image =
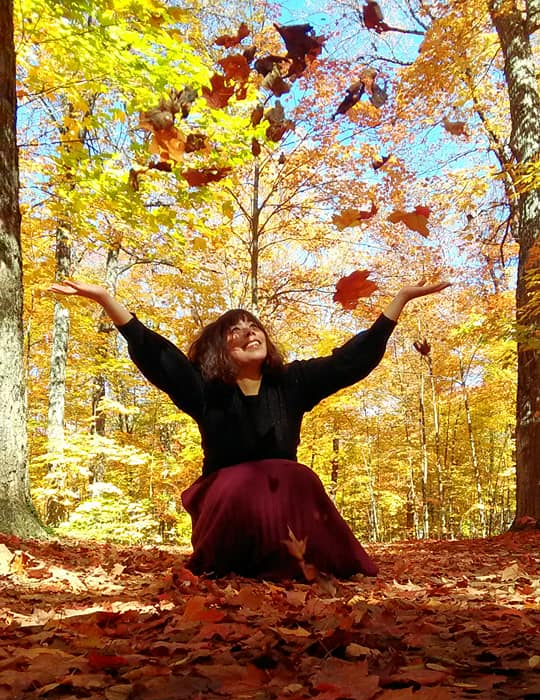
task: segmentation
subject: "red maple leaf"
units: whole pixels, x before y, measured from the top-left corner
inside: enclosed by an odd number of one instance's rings
[[[378,287],[376,283],[366,278],[372,273],[368,270],[355,271],[349,275],[342,278],[336,283],[336,290],[333,296],[333,300],[340,303],[344,309],[354,309],[357,305],[358,299],[362,297],[369,297]]]
[[[219,65],[224,69],[225,77],[229,80],[235,80],[242,83],[248,80],[250,69],[248,62],[244,56],[240,54],[233,54],[218,61]]]
[[[211,89],[205,86],[202,87],[202,93],[206,100],[209,106],[219,109],[226,106],[235,89],[234,85],[227,85],[225,76],[217,74],[213,74],[210,80],[211,84]]]
[[[222,35],[217,38],[214,43],[219,46],[226,48],[230,48],[237,45],[245,38],[250,34],[250,32],[246,24],[242,21],[236,35]]]

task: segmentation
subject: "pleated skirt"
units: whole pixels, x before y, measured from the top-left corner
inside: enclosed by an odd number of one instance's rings
[[[231,573],[249,577],[273,580],[302,579],[302,570],[297,558],[291,554],[286,544],[291,531],[297,540],[306,540],[304,563],[314,566],[319,572],[345,579],[357,573],[373,576],[377,574],[377,567],[347,525],[328,496],[318,476],[306,466],[290,460],[270,459],[239,464],[221,469],[194,482],[182,495],[182,503],[192,519],[192,537],[193,553],[186,565],[193,573],[221,576]]]

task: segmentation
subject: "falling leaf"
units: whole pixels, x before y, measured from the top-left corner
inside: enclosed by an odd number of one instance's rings
[[[370,98],[370,102],[377,108],[382,107],[387,101],[388,97],[385,86],[383,88],[374,82],[372,88]]]
[[[154,154],[160,155],[162,160],[167,160],[171,159],[177,162],[182,161],[185,148],[185,138],[181,132],[175,127],[168,129],[158,130],[153,133],[151,142],[149,148],[150,152]]]
[[[444,117],[442,124],[446,131],[453,135],[458,136],[468,136],[467,125],[465,121],[451,121]]]
[[[294,25],[289,26],[274,24],[274,26],[281,36],[287,49],[287,53],[288,57],[293,58],[297,57],[300,58],[309,57],[314,58],[320,54],[324,44],[325,38],[321,36],[315,36],[314,31],[312,26],[308,24]]]
[[[349,275],[340,279],[336,285],[336,290],[333,296],[333,301],[340,303],[344,309],[352,309],[356,308],[358,300],[363,297],[369,297],[378,287],[376,283],[371,280],[367,279],[372,271],[362,270],[360,271],[355,271]]]
[[[432,347],[430,345],[425,338],[421,341],[414,341],[413,346],[417,352],[418,352],[423,356],[428,356]]]
[[[352,208],[348,208],[344,210],[339,214],[332,217],[332,223],[337,226],[338,230],[342,230],[345,228],[360,225],[362,222],[371,218],[377,213],[378,209],[374,202],[372,200],[370,210],[366,211],[357,210]]]
[[[286,540],[284,542],[290,554],[294,557],[300,561],[303,561],[304,556],[307,542],[307,538],[301,539],[303,540],[298,540],[293,532],[289,526],[288,531],[289,538]]]
[[[266,131],[266,135],[268,139],[274,142],[278,142],[288,130],[294,130],[295,126],[293,121],[285,118],[285,112],[279,100],[276,100],[274,107],[270,108],[265,114],[266,119],[268,120],[270,124]]]
[[[235,46],[239,44],[243,39],[249,36],[250,32],[246,24],[243,21],[240,25],[236,35],[224,35],[220,36],[216,39],[214,43],[219,46],[226,48],[230,48]]]
[[[427,227],[427,221],[430,211],[428,207],[416,207],[413,212],[407,212],[400,210],[396,210],[389,215],[388,220],[394,223],[402,222],[410,229],[416,231],[425,237],[429,237],[429,231]]]
[[[252,140],[251,149],[252,154],[255,158],[259,156],[261,152],[261,148],[260,144],[257,139],[253,138]]]
[[[227,85],[225,76],[218,74],[213,74],[210,80],[211,84],[211,89],[205,86],[202,87],[202,92],[208,104],[213,108],[220,109],[226,106],[235,89],[234,85]]]
[[[252,126],[257,126],[263,118],[264,114],[264,106],[260,104],[256,106],[251,115],[250,121]]]
[[[174,115],[168,110],[163,110],[159,107],[155,107],[140,114],[139,121],[139,127],[151,131],[167,130],[173,127],[174,121]]]
[[[352,84],[346,91],[346,95],[338,107],[332,118],[333,120],[339,114],[344,114],[356,104],[361,98],[365,90],[365,85],[363,81],[359,80]]]
[[[257,47],[253,45],[245,49],[242,53],[242,54],[248,63],[249,64],[252,62],[256,54],[258,49]]]
[[[364,24],[367,29],[373,29],[376,33],[380,33],[391,30],[390,28],[384,21],[383,14],[379,5],[375,0],[367,0],[362,9],[362,13]]]
[[[374,160],[372,162],[372,166],[374,170],[377,170],[384,166],[388,161],[391,157],[391,153],[389,155],[381,157],[380,159]]]
[[[234,80],[244,83],[249,78],[250,70],[249,64],[244,56],[240,54],[234,54],[219,60],[218,63],[222,68],[225,74],[226,79],[230,80]]]
[[[262,87],[272,92],[277,97],[278,97],[289,92],[292,86],[282,77],[279,67],[275,66],[273,70],[266,75],[262,83]]]
[[[230,173],[231,169],[230,167],[209,167],[211,168],[192,169],[188,169],[181,174],[191,187],[199,187],[222,179]]]
[[[285,57],[276,55],[267,55],[260,58],[255,61],[254,67],[257,72],[264,77],[271,73],[275,68],[280,66],[280,65],[288,60]]]
[[[187,135],[185,143],[184,149],[186,153],[190,153],[200,151],[208,148],[208,144],[207,137],[205,134],[193,132]]]

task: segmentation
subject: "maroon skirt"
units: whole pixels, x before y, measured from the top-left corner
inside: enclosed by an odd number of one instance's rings
[[[357,573],[375,576],[378,568],[357,540],[326,493],[318,476],[306,466],[289,460],[272,459],[239,464],[221,469],[205,477],[201,477],[182,494],[183,505],[192,518],[192,537],[193,553],[187,565],[196,574],[206,573],[218,576],[234,573],[245,576],[266,578],[274,580],[302,577],[299,561],[290,554],[285,542],[289,537],[289,527],[298,541],[306,538],[305,563],[314,565],[319,571],[344,579]]]

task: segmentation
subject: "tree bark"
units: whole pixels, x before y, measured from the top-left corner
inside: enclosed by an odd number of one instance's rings
[[[515,525],[526,516],[540,522],[540,408],[540,352],[531,341],[540,324],[540,305],[531,303],[535,294],[538,298],[538,277],[540,273],[540,256],[538,250],[540,231],[540,188],[520,189],[516,215],[513,222],[512,233],[519,246],[518,274],[516,296],[516,317],[518,329],[518,369],[516,423],[516,453],[517,497]],[[536,69],[529,33],[537,27],[539,12],[539,0],[527,0],[525,15],[515,0],[491,0],[489,7],[492,20],[497,32],[505,61],[504,68],[509,98],[512,129],[510,143],[518,176],[540,157],[540,98],[536,76]]]
[[[30,503],[27,465],[26,396],[23,355],[23,305],[22,262],[18,195],[19,183],[16,132],[15,54],[13,36],[13,8],[11,0],[0,0],[0,109],[0,353],[0,530],[22,536],[36,536],[45,534]]]

